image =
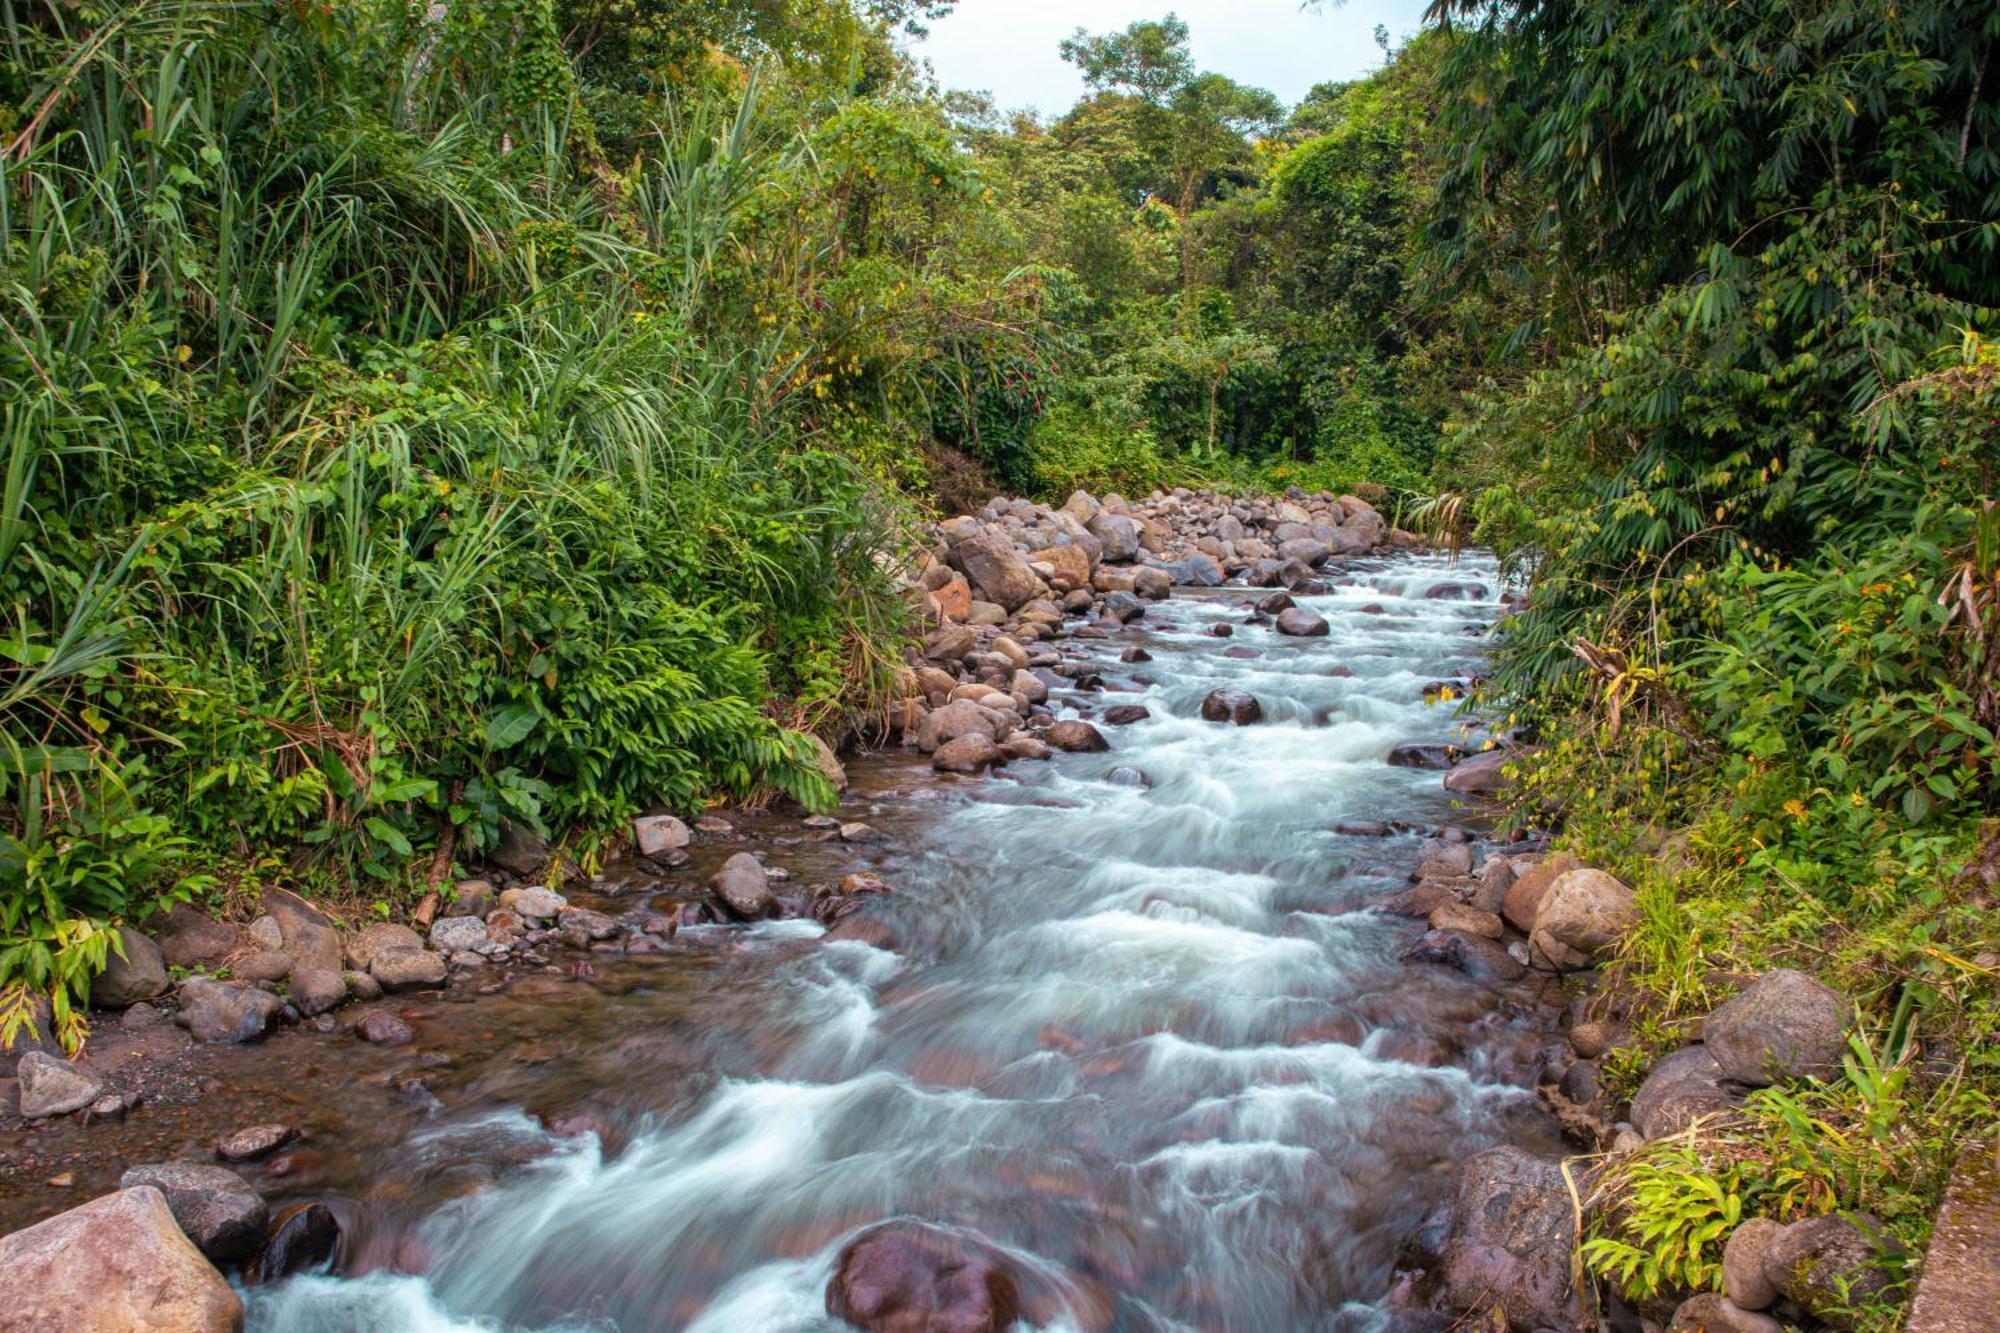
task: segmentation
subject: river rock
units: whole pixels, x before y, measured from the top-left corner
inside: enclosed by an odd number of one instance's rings
[[[1001,752],[987,735],[973,731],[938,746],[932,757],[932,767],[938,771],[971,774],[1002,760]],[[1010,737],[1010,743],[1021,738]]]
[[[1459,931],[1491,940],[1501,940],[1505,931],[1504,923],[1497,914],[1464,903],[1452,902],[1439,905],[1428,916],[1429,925],[1434,929]]]
[[[1796,1302],[1815,1318],[1839,1330],[1856,1327],[1850,1308],[1868,1304],[1888,1291],[1896,1279],[1882,1258],[1901,1251],[1900,1243],[1886,1233],[1877,1220],[1865,1214],[1821,1216],[1793,1223],[1771,1238],[1762,1255],[1763,1275],[1777,1293]]]
[[[741,920],[757,920],[775,915],[778,907],[775,896],[769,886],[768,873],[760,862],[749,852],[740,852],[731,856],[711,878],[710,883],[718,899],[730,914]]]
[[[1125,563],[1134,560],[1140,552],[1140,535],[1137,523],[1127,516],[1100,511],[1085,524],[1088,532],[1102,543],[1102,560],[1114,563]]]
[[[897,1221],[870,1228],[843,1246],[826,1290],[827,1313],[873,1333],[1004,1333],[1022,1314],[1018,1283],[997,1249],[959,1233],[922,1223]]]
[[[82,1109],[96,1100],[103,1088],[102,1080],[67,1061],[37,1050],[30,1050],[20,1058],[17,1069],[19,1085],[19,1112],[24,1119],[37,1119],[61,1115]]]
[[[1054,722],[1043,735],[1047,743],[1059,749],[1071,752],[1104,752],[1110,749],[1109,743],[1097,729],[1089,723],[1073,719]]]
[[[499,898],[501,907],[534,921],[554,920],[569,901],[562,895],[540,884],[504,891]]]
[[[250,943],[262,951],[277,952],[282,951],[284,941],[283,928],[275,916],[265,914],[254,919],[244,929],[244,934]]]
[[[916,740],[918,750],[930,754],[945,744],[967,735],[978,735],[996,743],[1009,728],[1004,727],[995,710],[973,700],[960,698],[932,711],[918,724]]]
[[[363,1040],[375,1045],[393,1046],[406,1044],[414,1040],[415,1034],[410,1025],[396,1015],[385,1010],[371,1010],[360,1017],[355,1024],[354,1031]]]
[[[1790,969],[1776,969],[1765,974],[1704,1018],[1701,1037],[1727,1078],[1751,1088],[1797,1078],[1828,1079],[1838,1072],[1844,1050],[1851,1004],[1843,995],[1806,974]]]
[[[347,998],[348,986],[341,972],[311,967],[299,967],[292,970],[287,986],[287,996],[304,1016],[313,1017],[338,1007]]]
[[[1495,796],[1508,786],[1508,780],[1502,770],[1511,757],[1505,750],[1493,749],[1479,753],[1464,759],[1452,766],[1443,779],[1446,790],[1465,795]]]
[[[484,918],[497,905],[497,892],[491,882],[485,879],[476,878],[458,881],[453,888],[452,903],[458,915],[468,915]]]
[[[1289,607],[1276,613],[1275,628],[1279,634],[1294,637],[1324,637],[1330,633],[1330,626],[1324,618],[1302,608]]]
[[[1213,691],[1204,698],[1201,707],[1201,718],[1213,722],[1225,722],[1240,726],[1253,724],[1261,720],[1263,712],[1259,699],[1246,691],[1232,687],[1224,687]]]
[[[1501,913],[1508,923],[1525,934],[1533,930],[1536,912],[1549,887],[1562,875],[1577,866],[1575,859],[1567,853],[1553,853],[1537,865],[1519,873],[1504,895]]]
[[[1009,611],[1016,610],[1043,593],[1044,585],[1010,541],[996,533],[985,532],[953,547],[952,557],[963,569],[974,588],[986,599]]]
[[[453,916],[439,919],[430,929],[429,941],[432,948],[445,954],[467,951],[485,954],[501,946],[490,935],[484,920],[475,916]]]
[[[178,903],[172,907],[154,929],[154,937],[160,948],[164,962],[170,967],[186,969],[213,969],[222,965],[239,944],[235,929],[216,920],[192,904]]]
[[[1146,610],[1145,603],[1133,593],[1115,590],[1104,599],[1104,615],[1123,624],[1129,624],[1144,617]]]
[[[345,946],[346,961],[351,968],[366,973],[376,953],[387,948],[423,948],[423,937],[408,926],[395,923],[375,923],[364,927],[347,939]]]
[[[277,920],[281,928],[283,941],[282,950],[291,961],[293,970],[302,966],[337,971],[342,965],[342,949],[340,935],[326,916],[300,896],[287,890],[272,888],[263,892],[264,911]]]
[[[448,967],[442,955],[423,948],[393,947],[378,952],[370,963],[369,972],[386,992],[441,987],[448,977]]]
[[[251,1283],[271,1283],[295,1275],[322,1269],[329,1264],[338,1249],[340,1230],[338,1219],[327,1205],[316,1201],[290,1204],[274,1216],[263,1249],[244,1274]]]
[[[365,971],[349,969],[342,972],[340,978],[346,987],[348,996],[357,1001],[366,1002],[381,998],[382,990],[379,983]]]
[[[620,933],[617,921],[609,916],[592,910],[571,907],[559,914],[556,924],[572,947],[583,948],[594,942],[612,939]]]
[[[181,985],[178,995],[180,1007],[174,1019],[198,1040],[207,1043],[246,1043],[263,1037],[284,1006],[277,996],[255,988],[192,978]]]
[[[239,980],[254,982],[281,982],[292,973],[294,963],[291,956],[281,951],[260,949],[233,960],[229,969],[232,976]]]
[[[1719,1065],[1705,1048],[1697,1044],[1674,1052],[1657,1061],[1633,1097],[1628,1119],[1645,1139],[1654,1140],[1677,1134],[1700,1118],[1732,1114],[1739,1103],[1735,1090],[1727,1085]]]
[[[1783,1325],[1768,1315],[1745,1310],[1721,1295],[1711,1292],[1699,1294],[1685,1301],[1676,1309],[1666,1333],[1783,1333]]]
[[[107,954],[105,969],[90,984],[90,1001],[93,1006],[106,1009],[124,1009],[133,1004],[154,999],[166,993],[170,985],[162,950],[154,941],[130,927],[119,926],[118,937],[123,956],[115,948]]]
[[[1468,844],[1433,838],[1427,840],[1420,846],[1417,863],[1412,877],[1419,880],[1433,878],[1455,878],[1469,876],[1472,866],[1472,850]]]
[[[215,1143],[216,1155],[227,1162],[253,1161],[267,1156],[300,1137],[297,1126],[283,1123],[267,1123],[243,1128],[233,1132]]]
[[[1439,770],[1450,768],[1460,754],[1457,747],[1444,743],[1409,742],[1393,746],[1385,760],[1390,766]]]
[[[1509,1145],[1475,1154],[1464,1167],[1441,1254],[1440,1267],[1442,1295],[1451,1309],[1468,1313],[1497,1310],[1512,1328],[1574,1330],[1584,1325],[1583,1314],[1570,1280],[1574,1228],[1571,1198],[1558,1164]]]
[[[161,1190],[147,1186],[105,1195],[0,1239],[0,1271],[6,1274],[7,1295],[0,1325],[12,1333],[237,1333],[244,1321],[243,1302],[182,1232]]]
[[[692,836],[690,829],[683,821],[671,815],[662,814],[642,817],[633,822],[633,844],[640,856],[657,857],[686,847]]]
[[[1586,868],[1569,871],[1552,883],[1537,907],[1530,943],[1561,971],[1577,970],[1591,966],[1597,958],[1614,946],[1640,919],[1633,890],[1603,871]]]
[[[499,826],[499,837],[494,847],[487,852],[487,860],[514,875],[529,878],[539,874],[549,861],[550,857],[547,841],[543,835],[526,825],[503,817]]]
[[[1775,1303],[1778,1293],[1763,1272],[1763,1258],[1771,1243],[1785,1230],[1784,1225],[1766,1218],[1753,1217],[1737,1225],[1725,1245],[1723,1255],[1724,1290],[1729,1300],[1746,1311],[1762,1311]]]
[[[1432,929],[1407,949],[1400,958],[1404,963],[1433,963],[1450,967],[1477,981],[1491,985],[1502,985],[1519,979],[1527,969],[1495,940],[1456,929]]]
[[[150,1185],[161,1192],[182,1232],[209,1258],[219,1263],[234,1263],[252,1256],[262,1245],[269,1213],[262,1199],[237,1174],[223,1167],[197,1162],[171,1161],[137,1166],[126,1171],[120,1179],[121,1191]]]
[[[1149,775],[1137,767],[1120,765],[1104,775],[1104,781],[1111,785],[1143,790],[1150,789],[1153,784]]]

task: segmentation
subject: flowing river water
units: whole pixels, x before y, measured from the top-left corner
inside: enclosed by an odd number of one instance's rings
[[[1552,1143],[1529,1088],[1538,1028],[1522,1003],[1446,969],[1396,961],[1421,926],[1364,909],[1406,881],[1419,831],[1468,821],[1431,772],[1387,765],[1392,744],[1450,737],[1452,710],[1423,704],[1425,686],[1477,671],[1499,584],[1490,561],[1415,555],[1351,567],[1331,593],[1299,600],[1331,622],[1330,637],[1292,640],[1245,621],[1250,593],[1178,594],[1122,635],[1059,641],[1102,673],[1106,691],[1058,693],[1062,714],[1098,718],[1111,704],[1142,703],[1151,716],[1105,732],[1113,748],[952,782],[909,756],[861,760],[844,818],[866,818],[888,836],[874,849],[779,836],[767,856],[802,879],[871,863],[895,888],[876,902],[900,948],[820,940],[810,920],[686,929],[664,954],[603,964],[589,986],[552,978],[455,1008],[429,1078],[369,1087],[385,1108],[377,1133],[348,1121],[316,1168],[261,1187],[276,1200],[340,1186],[344,1272],[249,1289],[252,1330],[833,1330],[823,1294],[842,1241],[883,1218],[917,1218],[979,1234],[1011,1255],[1037,1328],[1286,1330],[1377,1327],[1400,1251],[1436,1220],[1459,1161],[1494,1142]],[[1223,684],[1255,693],[1266,720],[1244,728],[1200,720],[1202,697]],[[1364,821],[1398,821],[1388,838],[1334,831]],[[556,1135],[565,1108],[602,1133]],[[1120,663],[1134,643],[1153,660]]]

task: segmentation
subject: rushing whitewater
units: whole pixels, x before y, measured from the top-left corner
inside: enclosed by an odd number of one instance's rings
[[[810,922],[765,924],[705,963],[699,986],[604,1000],[604,1029],[551,1035],[576,1049],[569,1085],[594,1082],[643,1116],[615,1154],[588,1137],[556,1140],[501,1096],[435,1117],[379,1171],[427,1183],[425,1212],[376,1273],[305,1278],[251,1294],[251,1328],[287,1332],[360,1329],[823,1330],[845,1327],[825,1314],[825,1287],[842,1243],[872,1223],[904,1216],[964,1229],[997,1244],[1034,1290],[1042,1328],[1275,1330],[1372,1327],[1401,1249],[1435,1217],[1460,1159],[1495,1142],[1535,1140],[1543,1126],[1513,1072],[1533,1032],[1506,1000],[1454,973],[1395,961],[1419,928],[1363,909],[1404,881],[1417,837],[1343,837],[1333,826],[1360,821],[1455,822],[1437,772],[1388,767],[1393,744],[1454,738],[1452,710],[1422,703],[1426,685],[1475,672],[1495,602],[1423,596],[1443,583],[1499,589],[1491,562],[1408,556],[1336,576],[1351,584],[1299,602],[1331,622],[1329,638],[1292,639],[1244,622],[1251,598],[1241,591],[1175,597],[1121,636],[1063,642],[1102,672],[1108,691],[1060,695],[1063,714],[1093,718],[1114,703],[1144,703],[1151,716],[1105,732],[1113,748],[885,798],[867,815],[901,842],[878,863],[897,891],[878,902],[906,953],[845,941],[810,945]],[[1202,697],[1225,684],[1260,698],[1266,720],[1245,728],[1200,720]],[[696,1069],[668,1028],[715,1036]],[[1119,767],[1140,769],[1151,786],[1106,779]],[[1154,660],[1119,663],[1134,642]]]

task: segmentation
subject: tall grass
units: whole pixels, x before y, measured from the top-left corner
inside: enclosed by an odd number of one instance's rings
[[[795,725],[838,726],[837,698],[885,671],[882,645],[898,633],[895,508],[812,443],[791,396],[796,373],[780,338],[732,322],[717,289],[762,184],[806,166],[800,138],[761,111],[754,80],[739,100],[677,107],[646,155],[621,176],[608,174],[570,106],[521,102],[494,34],[470,22],[419,32],[399,4],[288,7],[210,0],[118,5],[94,27],[60,6],[0,0],[5,82],[17,111],[0,152],[0,579],[10,616],[0,700],[7,824],[16,842],[56,820],[74,859],[191,846],[198,862],[270,848],[306,848],[293,865],[396,885],[432,839],[479,850],[505,819],[588,831],[647,807],[775,788],[816,804],[829,794]],[[34,907],[0,919],[0,985],[77,988],[97,954],[64,971],[50,915],[102,921],[145,909],[159,875],[111,901]],[[66,873],[23,854],[0,866],[0,898],[40,903],[37,878]],[[92,812],[114,786],[130,809],[158,813],[139,848]]]

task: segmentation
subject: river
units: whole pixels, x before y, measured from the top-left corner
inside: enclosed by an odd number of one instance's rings
[[[345,1273],[250,1289],[250,1328],[279,1333],[364,1329],[831,1330],[823,1293],[842,1241],[875,1221],[908,1216],[967,1230],[1005,1249],[1040,1328],[1280,1330],[1377,1327],[1399,1253],[1437,1219],[1459,1160],[1499,1141],[1547,1149],[1554,1137],[1528,1089],[1538,1026],[1520,1001],[1447,970],[1396,961],[1421,926],[1364,909],[1405,882],[1419,832],[1355,837],[1335,824],[1473,825],[1430,772],[1385,764],[1393,743],[1448,738],[1456,719],[1422,701],[1426,685],[1477,671],[1499,581],[1489,559],[1412,555],[1358,564],[1330,594],[1299,599],[1331,623],[1329,637],[1294,640],[1245,621],[1252,592],[1178,593],[1122,635],[1059,641],[1101,671],[1107,690],[1058,694],[1061,715],[1098,718],[1112,751],[1015,764],[987,779],[943,780],[908,756],[861,760],[844,818],[867,818],[887,839],[867,849],[805,838],[796,818],[764,817],[769,862],[811,879],[867,862],[895,887],[878,905],[901,948],[821,941],[811,921],[686,929],[663,955],[606,964],[588,988],[560,983],[453,1007],[454,1040],[432,1079],[375,1093],[407,1104],[408,1123],[345,1158]],[[1199,719],[1202,697],[1225,684],[1257,695],[1266,720],[1243,728]],[[582,1108],[609,1137],[550,1133],[550,1108]],[[1151,715],[1126,727],[1101,724],[1107,706],[1138,703]],[[1474,596],[1425,597],[1445,583],[1476,586]],[[1118,660],[1135,643],[1151,661]]]

